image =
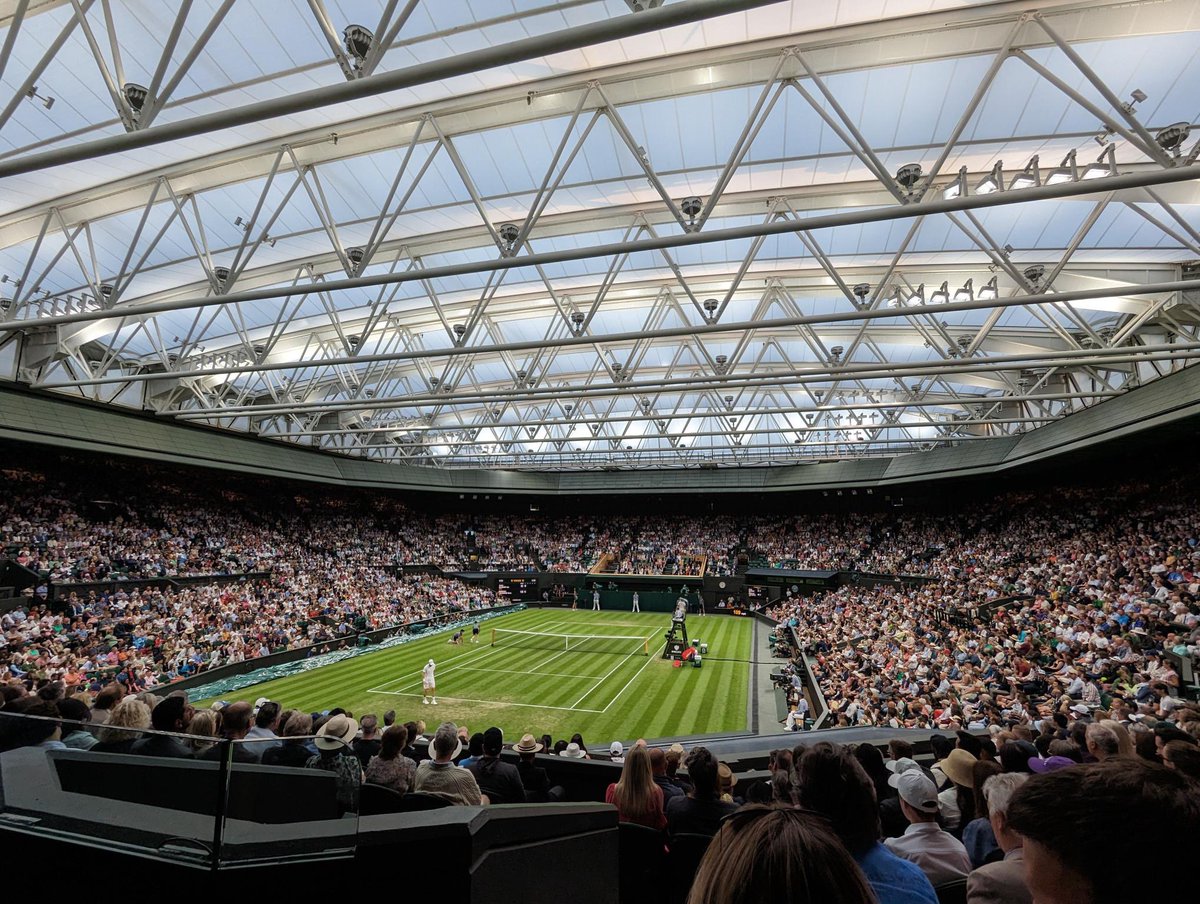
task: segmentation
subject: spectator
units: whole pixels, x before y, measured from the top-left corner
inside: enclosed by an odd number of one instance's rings
[[[893,773],[886,768],[882,754],[878,748],[868,743],[857,744],[853,749],[854,754],[875,787],[877,801],[881,803],[890,798],[896,797],[897,791],[888,783]]]
[[[968,875],[967,904],[1032,904],[1032,897],[1026,880],[1021,837],[1008,826],[1007,811],[1012,795],[1028,778],[1028,774],[1018,772],[989,777],[984,783],[983,790],[993,831],[1004,859],[979,866]]]
[[[317,752],[316,746],[309,740],[313,730],[312,717],[307,713],[293,712],[283,725],[281,743],[274,745],[264,751],[261,761],[263,765],[302,768],[306,767],[308,762]]]
[[[360,733],[353,743],[353,750],[365,771],[371,759],[379,753],[382,747],[382,743],[378,731],[378,718],[373,714],[365,714],[360,723]]]
[[[477,732],[469,737],[467,744],[467,756],[462,759],[458,764],[463,768],[470,768],[483,754],[483,746],[484,736],[482,732]]]
[[[836,837],[817,816],[794,809],[747,806],[725,822],[699,865],[687,904],[759,904],[763,902],[787,902],[791,904],[875,904],[876,899],[863,874]]]
[[[218,761],[225,755],[224,751],[228,749],[235,763],[253,763],[258,762],[257,756],[240,742],[247,736],[251,726],[253,711],[251,704],[244,702],[234,702],[223,707],[219,712],[220,717],[218,732],[220,739],[228,744],[215,744],[198,756],[202,759]]]
[[[624,747],[620,741],[613,741],[610,745],[609,754],[609,758],[611,762],[620,764],[625,762]]]
[[[631,822],[661,831],[667,827],[667,818],[664,811],[664,794],[653,778],[649,752],[646,748],[634,746],[625,758],[619,781],[608,786],[605,796],[605,802],[615,804],[620,822]]]
[[[563,789],[559,787],[551,788],[547,770],[536,765],[536,754],[544,749],[544,745],[536,741],[532,734],[525,734],[513,749],[519,756],[517,768],[525,793],[527,803],[544,803],[560,797]]]
[[[474,775],[468,770],[455,766],[453,761],[461,751],[461,742],[458,737],[458,728],[453,722],[447,722],[439,726],[430,745],[431,759],[420,762],[415,775],[413,790],[446,798],[453,804],[473,806],[482,804],[482,796]]]
[[[975,817],[963,827],[962,842],[968,853],[973,867],[977,867],[998,855],[999,848],[992,829],[983,788],[987,780],[1003,771],[999,763],[981,759],[972,766],[972,811]]]
[[[137,741],[132,745],[131,752],[142,755],[180,759],[191,758],[193,754],[191,747],[181,738],[175,736],[186,732],[192,717],[192,709],[184,696],[172,695],[163,699],[151,712],[151,723],[156,732]]]
[[[1116,732],[1100,723],[1093,722],[1086,725],[1085,741],[1088,753],[1094,761],[1102,762],[1111,757],[1119,755],[1119,742]]]
[[[84,727],[90,722],[91,712],[87,704],[77,698],[67,697],[57,702],[58,710],[64,721],[62,728],[63,734],[61,740],[67,748],[87,750],[92,748],[98,742],[95,734]]]
[[[805,749],[798,765],[801,805],[829,820],[833,830],[863,872],[881,904],[937,904],[937,897],[928,879],[919,867],[895,855],[879,842],[879,824],[873,784],[853,755],[844,748],[827,742],[820,742]]]
[[[502,761],[499,756],[503,748],[503,734],[500,728],[492,727],[483,733],[483,754],[468,768],[475,778],[481,791],[492,804],[521,803],[526,802],[525,791],[516,765]]]
[[[909,770],[898,775],[896,784],[902,812],[911,824],[902,837],[887,840],[885,844],[891,852],[919,866],[934,886],[965,877],[972,867],[964,845],[937,825],[939,809],[936,786],[919,770]]]
[[[357,812],[359,792],[363,776],[362,766],[353,751],[352,744],[358,732],[358,722],[344,714],[338,714],[330,717],[318,730],[314,740],[318,753],[307,760],[306,767],[330,772],[335,776],[337,801],[343,812]]]
[[[1200,785],[1171,769],[1131,759],[1115,758],[1104,763],[1068,767],[1049,774],[1032,777],[1016,791],[1008,807],[1008,825],[1023,837],[1026,874],[1033,900],[1047,904],[1082,900],[1095,904],[1128,904],[1145,896],[1145,877],[1141,870],[1124,868],[1096,870],[1097,852],[1106,850],[1114,838],[1132,839],[1142,850],[1159,852],[1171,850],[1183,840],[1200,837]]]
[[[113,707],[106,721],[98,732],[98,743],[90,749],[95,753],[130,753],[134,745],[142,736],[141,731],[151,726],[151,710],[145,703],[132,697],[123,699]]]
[[[97,693],[92,705],[92,716],[90,721],[94,725],[102,725],[107,722],[111,711],[122,699],[125,694],[124,687],[116,682],[112,682],[105,686]]]
[[[1174,740],[1166,742],[1162,749],[1162,761],[1164,765],[1195,780],[1200,781],[1200,747],[1180,740]]]
[[[244,744],[260,761],[266,751],[282,743],[276,733],[279,729],[282,709],[281,704],[263,699],[256,703],[256,710],[254,716],[254,725],[247,733]]]
[[[218,727],[216,717],[212,711],[204,710],[194,714],[188,726],[189,739],[186,743],[191,748],[193,756],[197,758],[204,758],[203,754],[211,749],[218,735]]]
[[[676,797],[686,796],[683,789],[670,780],[667,774],[667,753],[660,748],[650,748],[649,753],[653,782],[663,791],[664,805],[664,812],[667,805]]]
[[[939,804],[946,829],[952,832],[960,832],[974,818],[972,790],[973,786],[973,768],[977,761],[975,756],[963,748],[954,748],[937,765],[951,784],[939,793]]]
[[[413,787],[417,767],[416,763],[402,754],[407,744],[407,729],[402,725],[393,725],[384,731],[379,752],[368,763],[365,775],[365,781],[386,787],[400,794],[405,794]]]
[[[715,835],[723,818],[738,809],[735,804],[719,800],[719,781],[717,761],[706,747],[694,747],[687,756],[685,763],[692,788],[686,795],[674,797],[666,808],[668,831],[671,836],[685,833],[692,834]]]

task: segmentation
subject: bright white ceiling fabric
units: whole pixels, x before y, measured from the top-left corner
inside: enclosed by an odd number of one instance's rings
[[[1104,179],[1188,168],[1199,130],[1172,147],[1169,127],[1200,121],[1200,1],[1126,3],[795,0],[629,38],[0,179],[0,291],[5,303],[0,365],[6,377],[55,391],[350,454],[436,466],[555,469],[764,465],[894,454],[1023,433],[1189,364],[1198,347],[1196,293],[1142,289],[1180,279],[1200,255],[1200,191],[1195,180],[1112,190]],[[0,5],[0,43],[16,32],[0,78],[0,162],[376,75],[632,13],[626,1],[197,0],[190,4],[31,1]],[[968,195],[1070,181],[1090,188],[1072,196],[804,230],[805,220],[925,203],[954,195],[959,177]],[[420,271],[794,220],[796,231],[420,279]],[[348,51],[342,30],[357,24],[377,35],[365,60]],[[408,272],[394,284],[325,289],[327,283]],[[908,163],[923,167],[910,191],[896,175]]]

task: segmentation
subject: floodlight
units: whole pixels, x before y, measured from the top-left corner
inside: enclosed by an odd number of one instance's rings
[[[960,169],[958,174],[954,181],[945,188],[942,193],[944,199],[953,199],[965,195],[968,190],[966,179],[967,175],[967,168],[964,164]]]
[[[1076,152],[1073,148],[1066,156],[1060,166],[1051,170],[1045,180],[1045,184],[1050,185],[1070,182],[1078,180],[1078,168],[1076,162]]]
[[[852,290],[853,294],[857,297],[860,303],[864,303],[867,296],[871,290],[870,284],[866,283],[859,283],[854,286]]]
[[[1036,286],[1041,280],[1045,273],[1045,266],[1040,264],[1034,264],[1027,267],[1023,270],[1024,277],[1031,283]]]
[[[1009,189],[1019,189],[1035,187],[1041,185],[1040,171],[1038,165],[1039,156],[1035,155],[1021,172],[1015,175],[1009,185]]]
[[[347,256],[352,264],[357,265],[362,262],[365,253],[363,247],[352,247],[347,250]]]
[[[700,213],[703,207],[703,201],[698,197],[692,196],[684,199],[681,203],[681,210],[687,216],[693,219]]]
[[[954,295],[954,301],[959,302],[974,301],[973,279],[969,278],[963,286],[957,290]]]
[[[453,331],[456,336],[460,339],[463,337],[466,331],[466,326],[462,323],[457,323],[453,325]]]
[[[980,288],[978,297],[982,300],[985,299],[994,299],[998,297],[997,277],[993,276],[989,282]]]
[[[982,195],[1004,190],[1003,175],[1003,161],[998,161],[988,175],[978,183],[975,189],[975,193]]]
[[[1087,180],[1117,175],[1115,159],[1115,146],[1110,144],[1100,155],[1095,162],[1087,166],[1079,178],[1083,180]]]
[[[939,288],[932,292],[929,297],[929,303],[948,303],[949,299],[948,281],[944,281]]]

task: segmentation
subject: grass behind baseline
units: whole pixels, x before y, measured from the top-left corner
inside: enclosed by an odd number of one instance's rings
[[[476,731],[497,724],[511,740],[526,732],[566,737],[578,730],[589,743],[745,730],[752,626],[751,620],[722,615],[688,619],[689,632],[709,644],[711,658],[699,670],[689,666],[677,669],[659,657],[670,620],[668,614],[550,609],[524,611],[484,622],[479,644],[450,645],[445,633],[325,666],[312,671],[244,688],[227,699],[252,701],[265,696],[289,708],[313,712],[341,706],[358,715],[396,710],[398,722],[421,718],[431,725],[450,720]],[[559,634],[646,637],[650,643],[649,657],[636,642],[616,644],[623,652],[589,652],[559,647],[557,639],[538,639],[535,646],[490,644],[492,628]],[[438,706],[422,705],[420,669],[431,656],[437,661]]]

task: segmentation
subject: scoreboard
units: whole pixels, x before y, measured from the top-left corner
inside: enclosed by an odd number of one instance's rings
[[[497,585],[497,598],[502,601],[520,602],[531,601],[539,599],[538,584],[536,577],[527,578],[499,578]]]

